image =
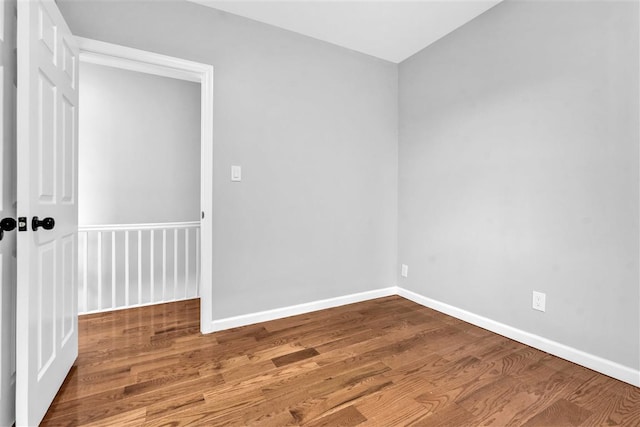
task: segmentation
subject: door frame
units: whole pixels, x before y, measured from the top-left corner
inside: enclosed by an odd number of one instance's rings
[[[212,229],[213,199],[213,88],[214,69],[212,65],[205,64],[137,49],[75,36],[80,52],[80,61],[177,79],[200,83],[201,87],[201,159],[200,203],[201,207],[200,232],[200,281],[199,292],[201,301],[200,308],[200,329],[203,334],[213,332],[212,323],[213,318],[212,283],[212,259],[213,237]]]

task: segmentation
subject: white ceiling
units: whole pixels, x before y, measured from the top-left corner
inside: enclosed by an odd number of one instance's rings
[[[396,63],[400,62],[494,6],[502,0],[436,0],[408,1],[404,0],[370,1],[362,0],[358,1],[332,0],[317,1],[299,0],[190,0],[197,3],[289,30]]]

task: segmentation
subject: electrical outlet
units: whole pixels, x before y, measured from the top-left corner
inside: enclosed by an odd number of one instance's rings
[[[402,264],[401,267],[401,276],[406,278],[407,276],[408,278],[408,265],[404,264]]]
[[[546,308],[546,294],[539,292],[533,291],[532,302],[532,309],[540,311],[545,312]]]

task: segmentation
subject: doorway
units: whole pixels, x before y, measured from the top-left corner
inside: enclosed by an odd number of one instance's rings
[[[111,251],[111,263],[106,266],[112,270],[109,276],[112,282],[109,288],[111,293],[106,295],[100,289],[99,298],[109,300],[109,305],[100,300],[101,307],[132,305],[136,306],[162,302],[165,296],[193,295],[194,274],[199,276],[198,294],[201,300],[201,333],[211,332],[212,315],[211,308],[211,263],[212,233],[211,229],[212,195],[212,134],[213,66],[207,65],[130,48],[78,37],[80,52],[80,63],[107,67],[198,83],[200,88],[200,167],[199,224],[195,222],[176,224],[147,224],[147,229],[125,230],[118,231],[104,227],[95,230],[100,239],[105,238]],[[80,309],[88,301],[87,290],[82,288],[88,282],[82,274],[79,278]],[[84,258],[82,234],[88,230],[79,229],[79,242],[80,266],[88,260]],[[118,247],[123,248],[121,256],[123,274],[116,273],[116,251]],[[116,292],[116,284],[123,280],[125,292]],[[198,261],[195,273],[193,268],[195,257]],[[91,244],[87,235],[85,249]],[[143,282],[150,283],[149,287],[143,286]],[[160,277],[153,277],[156,270]],[[150,254],[145,257],[142,252]]]
[[[79,79],[79,131],[78,170],[78,311],[79,315],[198,298],[200,218],[200,83],[83,62]]]
[[[20,425],[38,425],[78,354],[77,312],[77,238],[78,224],[77,195],[77,164],[78,72],[81,44],[84,56],[108,65],[126,67],[139,71],[150,70],[170,77],[181,78],[199,83],[201,88],[201,207],[202,212],[200,258],[207,260],[201,263],[201,331],[211,332],[212,151],[213,67],[206,65],[108,44],[74,38],[54,0],[17,1],[17,33],[17,43],[2,44],[3,52],[17,44],[17,62],[3,60],[2,66],[17,63],[18,73],[3,73],[3,83],[7,81],[5,76],[21,75],[16,98],[16,178],[18,214],[16,221],[17,258],[16,323],[16,343],[15,422]],[[2,363],[2,390],[14,387],[6,381],[10,363]],[[3,345],[3,359],[15,349]],[[11,174],[4,169],[2,179],[11,179]],[[3,107],[3,117],[12,111]],[[15,2],[6,2],[14,9]]]

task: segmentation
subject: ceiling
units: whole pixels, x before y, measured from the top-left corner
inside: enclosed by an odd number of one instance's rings
[[[297,0],[262,0],[258,1],[242,0],[190,0],[197,3],[275,26],[389,61],[399,63],[499,3],[502,0],[429,0],[415,1],[395,0],[361,1],[329,0],[319,1]]]

